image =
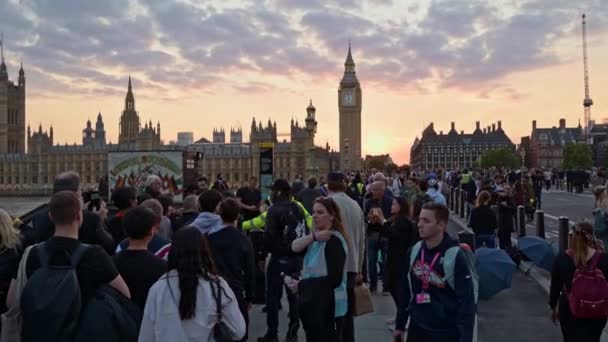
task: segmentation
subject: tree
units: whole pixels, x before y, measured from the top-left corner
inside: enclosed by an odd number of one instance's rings
[[[500,149],[490,150],[483,154],[480,159],[480,166],[483,168],[497,167],[500,168],[513,168],[519,166],[520,162],[519,158],[515,154],[512,149],[505,148]]]
[[[366,161],[366,169],[369,170],[374,169],[379,170],[383,170],[385,166],[383,160],[382,160],[378,158],[370,158],[370,159]]]
[[[385,169],[386,169],[386,171],[389,175],[394,173],[394,172],[398,170],[398,165],[394,164],[395,163],[391,163],[387,165]]]
[[[570,143],[565,145],[562,155],[563,157],[562,165],[564,169],[590,169],[593,163],[592,158],[592,150],[590,145],[582,143]]]

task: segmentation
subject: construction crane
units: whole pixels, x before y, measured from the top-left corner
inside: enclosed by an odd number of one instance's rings
[[[584,13],[582,16],[582,27],[583,43],[584,73],[584,77],[585,97],[583,102],[584,110],[584,114],[585,134],[587,139],[589,140],[590,136],[591,105],[593,105],[593,101],[590,97],[589,82],[588,63],[587,50],[586,22],[586,16]]]

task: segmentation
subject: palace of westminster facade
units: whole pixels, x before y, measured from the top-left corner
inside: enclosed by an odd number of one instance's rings
[[[45,131],[41,125],[33,130],[26,123],[26,81],[24,69],[20,68],[17,84],[10,80],[3,54],[0,63],[0,193],[34,193],[50,191],[55,174],[71,169],[79,173],[85,186],[94,186],[103,177],[108,175],[108,152],[151,151],[184,151],[186,155],[198,155],[195,166],[198,176],[205,176],[211,180],[220,173],[233,188],[239,187],[251,176],[259,175],[260,144],[272,143],[274,154],[274,177],[292,179],[299,175],[304,177],[325,175],[331,170],[361,170],[361,89],[355,73],[355,66],[349,46],[344,73],[338,92],[340,143],[341,153],[330,150],[329,144],[320,148],[313,143],[317,129],[316,109],[310,100],[303,125],[292,119],[289,135],[290,141],[279,141],[276,122],[264,125],[253,117],[248,144],[242,140],[242,129],[230,130],[230,141],[226,142],[224,130],[213,130],[213,141],[202,139],[186,146],[162,144],[160,123],[142,123],[135,108],[135,100],[130,77],[123,111],[120,118],[118,144],[106,143],[106,134],[102,114],[98,113],[94,128],[90,119],[83,130],[82,144],[60,145],[55,143],[52,125]]]

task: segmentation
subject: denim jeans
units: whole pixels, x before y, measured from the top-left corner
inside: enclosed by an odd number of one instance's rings
[[[276,336],[278,333],[279,318],[278,317],[278,310],[284,286],[286,292],[289,305],[289,333],[296,333],[299,328],[299,319],[297,297],[285,286],[282,274],[293,276],[297,276],[300,269],[298,260],[293,260],[293,258],[275,258],[271,257],[266,273],[267,279],[266,299],[267,329],[267,336]]]
[[[378,261],[378,254],[380,246],[378,235],[373,236],[368,236],[368,247],[367,251],[368,261],[368,272],[369,276],[368,278],[370,285],[370,289],[377,289],[378,275],[377,267]]]
[[[485,243],[485,247],[494,249],[495,247],[496,249],[496,235],[494,234],[481,234],[476,236],[476,248],[481,248]]]

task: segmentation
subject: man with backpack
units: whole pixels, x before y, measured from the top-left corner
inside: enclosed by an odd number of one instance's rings
[[[54,235],[47,241],[25,250],[27,255],[24,262],[27,281],[19,299],[14,297],[14,291],[8,291],[13,295],[7,301],[10,305],[20,301],[22,313],[23,325],[22,341],[71,341],[75,336],[81,311],[100,286],[108,284],[126,296],[130,297],[129,289],[119,274],[110,257],[102,248],[81,243],[78,239],[79,228],[84,220],[80,198],[72,191],[61,191],[54,194],[49,203],[49,216],[54,225]],[[15,287],[13,279],[11,287]]]
[[[471,342],[473,338],[476,309],[477,276],[470,251],[463,248],[446,233],[450,213],[446,206],[435,203],[427,203],[422,208],[418,222],[419,235],[422,240],[412,247],[408,254],[409,262],[400,289],[401,300],[399,304],[394,335],[396,339],[402,339],[406,324],[409,318],[408,341],[425,342]]]
[[[264,236],[265,250],[271,254],[266,273],[266,295],[267,333],[262,337],[258,338],[258,342],[278,342],[278,310],[284,286],[284,276],[289,276],[297,279],[302,266],[303,255],[294,253],[291,249],[291,243],[295,240],[308,234],[308,230],[304,210],[291,199],[291,187],[286,179],[277,179],[272,186],[272,206],[268,209],[265,223]],[[297,341],[297,333],[299,329],[299,319],[296,295],[286,289],[289,306],[289,323],[285,341],[290,342]]]

